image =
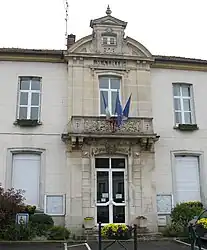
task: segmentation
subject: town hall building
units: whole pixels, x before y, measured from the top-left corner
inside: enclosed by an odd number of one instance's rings
[[[0,79],[4,87],[0,94],[2,116],[0,126],[1,169],[0,174],[0,181],[5,188],[12,187],[25,190],[26,203],[36,205],[38,209],[53,216],[55,223],[65,225],[75,231],[81,230],[86,218],[91,218],[94,228],[99,221],[104,224],[113,223],[124,223],[128,225],[139,223],[140,218],[146,218],[147,229],[156,233],[158,226],[167,225],[172,207],[177,203],[184,201],[199,200],[205,204],[207,195],[205,177],[207,170],[205,163],[207,159],[207,122],[205,116],[207,69],[207,60],[152,55],[146,47],[130,37],[125,35],[127,23],[114,17],[108,6],[105,16],[90,21],[91,34],[76,41],[74,34],[68,36],[67,49],[63,51],[57,50],[0,49]],[[131,94],[129,116],[123,120],[121,126],[117,126],[117,114],[116,110],[117,92],[123,108]],[[106,118],[106,105],[111,117]]]

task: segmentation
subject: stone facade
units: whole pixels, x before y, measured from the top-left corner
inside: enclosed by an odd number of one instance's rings
[[[0,182],[7,188],[12,187],[13,156],[18,153],[33,153],[41,155],[41,169],[39,179],[39,207],[42,211],[46,207],[44,195],[65,195],[65,214],[53,217],[57,224],[64,224],[72,230],[81,233],[84,217],[94,217],[94,227],[98,222],[98,207],[110,207],[108,222],[118,219],[112,213],[116,207],[124,207],[124,221],[128,224],[136,223],[137,216],[145,216],[147,220],[147,226],[150,231],[157,231],[158,227],[157,194],[172,195],[176,204],[175,177],[175,160],[177,155],[195,156],[199,157],[199,163],[201,194],[202,201],[206,203],[207,198],[205,176],[207,172],[205,165],[207,145],[206,139],[205,102],[205,85],[207,78],[207,61],[201,60],[159,56],[154,56],[140,43],[125,35],[125,30],[127,23],[112,16],[109,7],[105,16],[91,21],[92,34],[74,42],[75,36],[71,35],[67,50],[63,51],[0,49],[0,80],[5,86],[4,91],[0,91],[0,109],[2,114],[0,126],[0,143],[1,155]],[[17,112],[19,76],[38,76],[42,77],[41,102],[41,113],[39,123],[32,127],[21,127],[17,121]],[[192,131],[180,131],[174,121],[174,112],[172,86],[173,82],[193,83],[196,119],[199,129]],[[107,120],[105,115],[101,114],[101,101],[100,81],[102,77],[119,79],[120,86],[119,91],[121,101],[124,105],[132,92],[132,96],[129,119],[123,122],[122,127],[117,127],[115,116]],[[124,182],[124,189],[123,193],[117,191],[118,198],[113,198],[113,176],[114,172],[120,172],[123,177],[120,187]],[[111,187],[102,192],[103,198],[98,199],[97,175],[105,171],[108,175],[106,183],[99,183]],[[96,161],[101,158],[108,159],[109,165],[103,167],[96,167]],[[113,159],[123,159],[122,164],[115,170],[111,168]],[[111,99],[111,111],[114,103]],[[110,89],[110,94],[117,92]]]
[[[153,231],[157,231],[156,197],[154,145],[158,138],[153,129],[152,118],[151,85],[150,65],[154,59],[148,50],[141,44],[129,37],[125,38],[124,33],[127,23],[117,19],[107,13],[107,16],[91,21],[92,35],[82,38],[69,48],[65,55],[68,61],[69,89],[69,105],[68,116],[72,118],[69,123],[68,133],[64,138],[68,147],[68,173],[71,179],[70,188],[70,196],[68,193],[66,224],[72,227],[82,226],[84,217],[90,216],[95,218],[95,223],[99,223],[96,218],[97,214],[96,198],[96,175],[94,161],[97,156],[111,157],[119,155],[126,157],[127,161],[127,186],[125,187],[127,194],[125,217],[126,223],[130,224],[135,222],[137,217],[142,215],[147,217],[148,221],[148,228]],[[99,76],[109,76],[111,75],[121,77],[121,92],[122,102],[125,103],[130,93],[133,93],[130,112],[131,118],[119,129],[113,130],[111,123],[106,121],[104,117],[100,117],[100,104]],[[115,45],[103,45],[102,36],[115,37]]]
[[[12,155],[18,153],[33,153],[41,154],[41,166],[39,194],[39,208],[44,210],[44,194],[65,194],[66,184],[67,180],[65,176],[66,161],[65,144],[61,140],[60,135],[66,130],[67,118],[67,68],[65,64],[53,63],[6,61],[0,61],[0,72],[1,70],[0,80],[4,87],[0,94],[0,106],[1,112],[0,135],[0,147],[1,151],[0,160],[1,165],[0,172],[0,183],[6,188],[12,188]],[[17,114],[17,100],[18,76],[42,76],[42,102],[41,115],[40,119],[42,124],[35,127],[22,127],[16,124]],[[60,218],[54,218],[62,223]]]

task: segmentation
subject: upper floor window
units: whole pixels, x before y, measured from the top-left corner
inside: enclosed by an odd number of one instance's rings
[[[174,105],[175,119],[175,123],[178,124],[193,124],[194,122],[193,99],[192,101],[192,85],[190,84],[182,84],[178,83],[174,84],[173,85]]]
[[[108,36],[103,36],[102,39],[102,44],[105,45],[116,45],[116,37],[110,36],[112,37]]]
[[[99,78],[100,99],[100,113],[101,115],[105,115],[105,109],[103,100],[102,95],[104,95],[110,114],[113,115],[115,114],[115,110],[117,94],[117,92],[118,90],[120,95],[120,78],[112,76],[105,76]]]
[[[18,111],[17,116],[19,120],[40,120],[40,116],[41,88],[41,78],[37,77],[20,77],[19,80],[18,104]]]

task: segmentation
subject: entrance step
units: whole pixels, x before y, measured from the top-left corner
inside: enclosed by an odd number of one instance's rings
[[[138,233],[137,236],[138,240],[143,241],[158,240],[163,238],[162,233],[158,232],[147,232],[145,233]],[[97,230],[89,230],[91,231],[87,230],[87,232],[85,229],[84,238],[87,240],[98,240],[98,234]]]

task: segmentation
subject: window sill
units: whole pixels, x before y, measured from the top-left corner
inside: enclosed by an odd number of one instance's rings
[[[175,129],[182,131],[194,131],[199,129],[197,125],[198,124],[177,124],[174,126],[174,130]]]
[[[41,122],[37,120],[25,119],[18,119],[12,124],[24,127],[35,127],[43,124]]]

